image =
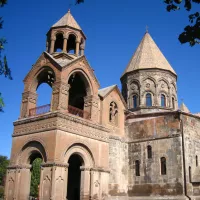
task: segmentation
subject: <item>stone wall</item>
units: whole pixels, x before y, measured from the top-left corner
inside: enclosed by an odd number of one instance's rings
[[[182,144],[182,140],[179,120],[175,113],[167,114],[160,114],[153,117],[149,115],[142,115],[128,120],[127,123],[126,130],[129,137],[128,155],[129,161],[129,176],[128,195],[134,199],[150,199],[154,196],[154,200],[159,198],[163,199],[165,195],[170,197],[177,196],[183,196],[177,199],[183,198],[184,182],[183,175]],[[166,158],[166,175],[161,175],[161,160],[162,156]],[[139,159],[140,165],[140,176],[136,176],[136,166],[135,161]],[[150,145],[152,149],[152,158],[148,158],[148,153],[147,146]]]
[[[189,196],[194,196],[196,200],[198,195],[199,199],[200,199],[200,170],[199,172],[200,166],[199,168],[200,162],[200,118],[198,117],[186,114],[182,114],[181,116],[182,122],[184,139],[185,159],[185,172],[187,188],[187,192]]]
[[[124,98],[127,103],[128,109],[132,109],[135,110],[134,106],[133,105],[133,95],[137,95],[138,99],[137,106],[139,108],[145,108],[146,106],[146,93],[150,93],[152,97],[152,106],[157,107],[161,107],[161,94],[165,95],[166,100],[166,104],[165,108],[168,109],[172,109],[176,110],[178,108],[177,95],[176,76],[173,74],[164,70],[159,70],[161,69],[156,70],[154,69],[150,70],[139,70],[128,74],[121,79],[122,85],[122,94]],[[174,109],[172,103],[172,102],[172,98],[174,98]]]
[[[109,195],[113,197],[111,198],[118,198],[120,195],[120,197],[127,196],[128,173],[128,144],[123,140],[117,137],[113,137],[112,135],[109,140],[109,164],[110,172],[109,191]]]

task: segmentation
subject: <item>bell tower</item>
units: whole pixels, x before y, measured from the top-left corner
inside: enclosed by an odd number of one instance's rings
[[[51,27],[47,34],[47,38],[46,51],[51,54],[58,54],[62,52],[73,55],[78,57],[79,56],[84,55],[85,43],[86,37],[83,32],[81,28],[74,18],[69,10],[62,18]]]
[[[47,50],[41,54],[24,79],[24,90],[22,96],[21,109],[19,118],[14,124],[14,130],[10,164],[7,171],[5,193],[5,200],[23,200],[32,199],[32,195],[42,200],[56,200],[73,199],[90,200],[92,196],[102,200],[100,190],[104,196],[108,194],[109,168],[108,154],[109,150],[108,139],[108,129],[100,123],[100,98],[98,94],[100,85],[95,75],[84,54],[85,42],[86,38],[82,30],[69,11],[58,22],[51,27],[47,34]],[[37,184],[38,194],[32,194],[31,187],[32,182],[31,175],[34,163],[41,162],[40,177]],[[41,97],[41,93],[37,90],[42,84],[46,84],[50,89],[50,96],[48,104],[44,105],[39,105],[38,101]],[[96,181],[97,187],[93,188],[93,181]],[[97,183],[104,183],[100,185]]]

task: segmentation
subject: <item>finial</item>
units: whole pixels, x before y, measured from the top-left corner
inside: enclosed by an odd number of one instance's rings
[[[149,28],[146,24],[146,33],[150,32],[149,31]]]
[[[149,28],[146,24],[146,33],[148,33],[148,28]]]
[[[70,7],[68,10],[68,13],[70,13]]]

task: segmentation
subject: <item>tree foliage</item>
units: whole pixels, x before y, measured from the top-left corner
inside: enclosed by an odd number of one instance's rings
[[[5,156],[0,155],[0,186],[4,186],[4,180],[6,175],[6,171],[9,164],[9,161],[7,157]]]
[[[5,55],[3,53],[5,44],[7,43],[6,39],[3,37],[1,37],[0,40],[0,75],[2,75],[11,80],[12,80],[11,71],[9,67],[8,66],[7,59]],[[3,111],[3,107],[5,106],[4,103],[3,99],[1,95],[1,92],[0,95],[0,112]],[[3,7],[7,2],[7,0],[0,0],[0,7]],[[3,19],[4,18],[0,17],[0,29],[4,28],[3,27]]]
[[[183,32],[179,35],[179,40],[182,44],[184,43],[188,43],[192,46],[194,46],[196,44],[200,44],[200,12],[194,12],[196,13],[189,14],[189,20],[190,24],[185,27]],[[200,0],[164,0],[164,1],[167,5],[166,10],[167,8],[167,12],[180,10],[181,6],[185,6],[184,7],[187,11],[191,11],[192,7],[196,4],[200,4]]]
[[[30,195],[34,197],[38,197],[38,187],[40,183],[40,169],[42,161],[42,159],[41,158],[37,158],[33,161],[32,165],[31,180],[31,182]]]

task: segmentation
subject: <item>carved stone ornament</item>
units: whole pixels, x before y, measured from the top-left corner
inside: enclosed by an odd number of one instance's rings
[[[146,88],[150,88],[150,83],[147,83],[146,86]]]

